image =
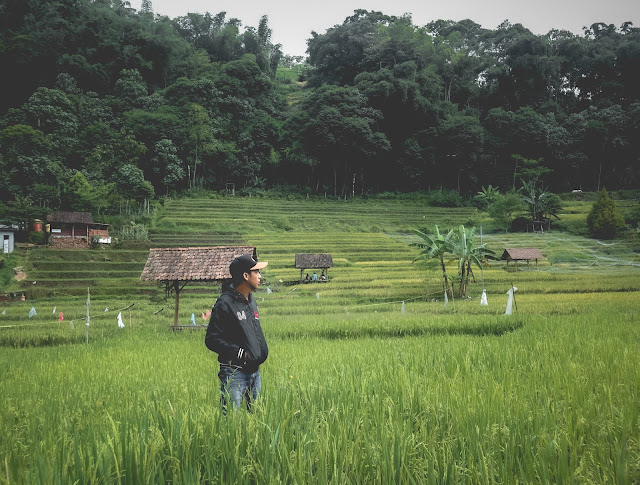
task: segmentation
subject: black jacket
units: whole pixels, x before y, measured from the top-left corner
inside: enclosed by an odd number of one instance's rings
[[[268,357],[268,347],[260,324],[257,305],[251,293],[248,300],[231,285],[227,285],[222,288],[222,293],[213,307],[205,339],[205,343],[208,348],[218,354],[218,359],[221,365],[227,365],[241,370],[246,373],[254,373]]]

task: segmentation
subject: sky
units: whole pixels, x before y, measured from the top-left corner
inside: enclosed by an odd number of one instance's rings
[[[579,35],[583,33],[582,27],[598,22],[619,26],[626,21],[632,21],[635,27],[640,27],[640,3],[636,0],[452,0],[445,1],[425,0],[328,0],[314,1],[274,0],[267,1],[249,0],[220,1],[204,0],[152,0],[153,12],[174,18],[191,12],[216,14],[223,11],[227,13],[226,18],[237,18],[246,26],[257,27],[262,15],[268,15],[273,44],[281,44],[284,55],[304,56],[307,48],[306,41],[313,31],[323,35],[328,28],[341,23],[357,9],[380,11],[385,14],[399,16],[410,12],[415,26],[423,26],[436,19],[458,20],[469,19],[488,29],[494,29],[506,19],[513,24],[520,23],[535,34],[546,34],[551,28],[567,30]],[[141,0],[131,0],[131,7],[140,10]]]

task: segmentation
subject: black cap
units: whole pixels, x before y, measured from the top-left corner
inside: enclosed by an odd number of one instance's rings
[[[232,276],[235,275],[241,275],[246,272],[250,272],[252,270],[258,270],[264,268],[269,264],[266,262],[262,262],[258,263],[248,254],[237,257],[233,260],[230,265],[229,270]]]

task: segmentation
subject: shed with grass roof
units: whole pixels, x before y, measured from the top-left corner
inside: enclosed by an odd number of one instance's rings
[[[512,260],[516,268],[519,261],[526,261],[529,267],[530,261],[535,260],[537,268],[538,260],[544,258],[544,257],[538,248],[506,248],[502,255],[501,260],[507,260],[507,267]]]
[[[249,254],[257,261],[256,246],[216,246],[214,247],[165,248],[152,248],[140,278],[141,281],[157,281],[164,285],[167,296],[173,291],[176,296],[174,314],[174,327],[178,325],[179,301],[180,291],[190,282],[221,282],[232,277],[229,272],[229,266],[232,260],[241,255]]]
[[[94,222],[91,212],[72,212],[58,211],[50,213],[47,219],[47,226],[49,234],[49,243],[54,246],[67,247],[76,247],[63,244],[63,240],[81,240],[88,246],[93,239],[102,244],[109,244],[111,241],[108,230],[109,224],[98,223]]]
[[[324,271],[328,281],[328,269],[333,267],[332,255],[325,253],[297,253],[295,256],[295,268],[300,269],[300,280],[303,281],[303,274],[306,269],[320,269]]]

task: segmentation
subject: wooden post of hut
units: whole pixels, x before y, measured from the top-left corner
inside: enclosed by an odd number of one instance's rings
[[[333,267],[332,256],[333,255],[324,253],[297,253],[295,256],[295,268],[300,269],[300,281],[303,281],[303,274],[306,269],[320,269],[324,271],[328,281],[328,268]]]
[[[177,248],[152,248],[140,278],[143,281],[157,281],[164,285],[167,298],[171,291],[175,291],[174,328],[178,327],[179,309],[179,298],[181,290],[190,282],[221,282],[231,278],[229,271],[229,266],[232,260],[241,255],[249,254],[257,261],[256,246],[218,246],[216,247]]]

